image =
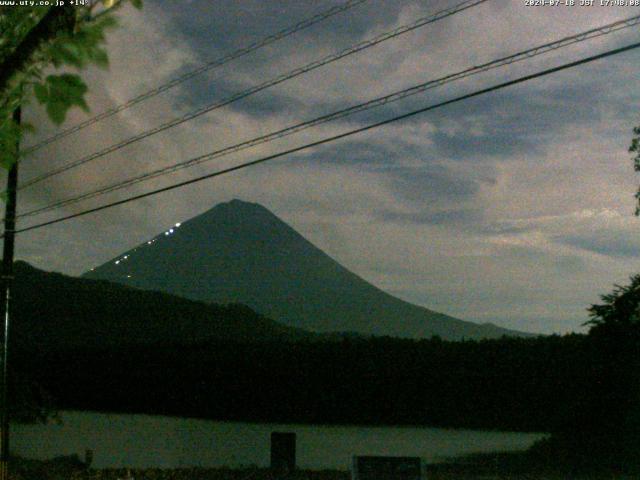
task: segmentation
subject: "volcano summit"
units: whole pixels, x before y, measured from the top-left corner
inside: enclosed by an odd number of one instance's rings
[[[384,292],[345,268],[312,244],[263,206],[236,200],[218,205],[204,213],[174,226],[155,237],[84,274],[88,278],[107,280],[147,290],[156,290],[200,301],[220,303],[242,303],[274,320],[293,326],[319,332],[339,331],[400,337],[422,338],[436,335],[450,340],[490,338],[522,334],[489,324],[478,324],[457,319],[404,301]]]

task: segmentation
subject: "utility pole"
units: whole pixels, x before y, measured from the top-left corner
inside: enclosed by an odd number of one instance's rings
[[[8,365],[10,324],[12,311],[13,264],[14,260],[15,232],[19,145],[19,141],[15,148],[16,158],[8,172],[6,194],[6,207],[4,225],[4,236],[2,266],[0,282],[2,295],[0,302],[3,322],[0,338],[0,480],[9,480],[9,425],[9,396],[8,391],[10,370]],[[74,7],[69,5],[62,7],[50,7],[41,19],[25,36],[17,47],[0,63],[0,93],[9,88],[13,76],[26,68],[40,47],[62,33],[73,32],[76,15]],[[13,121],[19,125],[21,120],[21,110],[19,106],[13,112]]]
[[[3,315],[2,340],[0,347],[0,359],[2,363],[0,371],[0,480],[8,480],[9,444],[9,423],[8,376],[9,332],[12,302],[11,291],[14,277],[13,272],[15,237],[16,207],[18,171],[18,159],[16,158],[9,171],[7,179],[5,216],[4,223],[4,235],[2,269],[2,293]],[[21,118],[21,111],[19,107],[14,112],[13,119],[19,126]],[[15,150],[17,158],[19,150],[19,142]]]

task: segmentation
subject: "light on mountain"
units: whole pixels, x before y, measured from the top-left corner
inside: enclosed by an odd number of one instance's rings
[[[492,327],[463,323],[452,317],[443,318],[437,313],[381,293],[365,293],[377,291],[372,285],[341,267],[337,268],[333,261],[297,234],[292,228],[262,207],[240,202],[221,205],[189,220],[189,231],[159,245],[159,249],[148,249],[142,258],[135,257],[138,270],[124,271],[126,266],[118,273],[109,268],[97,270],[90,276],[129,284],[135,275],[135,284],[147,290],[154,290],[208,302],[228,302],[227,292],[242,292],[234,300],[247,302],[259,311],[275,310],[275,302],[279,303],[276,319],[298,317],[297,311],[309,312],[308,317],[292,320],[291,325],[312,328],[319,325],[332,330],[350,330],[367,335],[375,333],[422,338],[438,333],[444,339],[495,337],[507,332]],[[151,239],[152,243],[177,232],[175,224]],[[326,285],[341,285],[340,298]],[[295,286],[295,305],[289,300],[292,296],[290,286]],[[431,329],[430,323],[441,323],[443,328]],[[370,317],[373,310],[377,311],[375,321]]]
[[[181,225],[181,223],[179,222],[175,224],[175,227],[180,227]]]
[[[115,263],[117,266],[120,262],[120,260],[116,260]]]

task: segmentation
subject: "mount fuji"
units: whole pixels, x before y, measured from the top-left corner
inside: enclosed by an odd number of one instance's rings
[[[319,332],[341,331],[369,335],[420,338],[436,335],[449,340],[495,338],[505,335],[521,336],[525,334],[493,325],[468,322],[409,303],[384,292],[341,265],[307,240],[263,206],[238,200],[218,205],[202,214],[178,224],[153,238],[84,274],[88,278],[106,280],[146,290],[160,291],[194,300],[215,303],[241,303],[272,319],[287,325]]]

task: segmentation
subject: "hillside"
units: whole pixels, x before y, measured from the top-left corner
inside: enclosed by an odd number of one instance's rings
[[[310,339],[313,334],[278,324],[241,305],[219,306],[180,298],[164,293],[144,291],[104,281],[74,278],[60,274],[41,271],[24,262],[16,262],[15,267],[16,278],[14,292],[14,319],[11,326],[12,340],[19,346],[34,348],[69,348],[74,347],[103,348],[136,344],[180,343],[189,344],[220,340],[242,342]]]
[[[449,340],[491,338],[507,335],[524,335],[489,324],[477,324],[461,320],[403,301],[384,292],[342,266],[308,241],[268,210],[260,205],[235,200],[217,206],[202,214],[175,226],[153,238],[84,274],[85,278],[102,279],[148,290],[162,291],[199,301],[222,303],[243,303],[268,317],[291,326],[319,332],[348,331],[383,336],[422,338],[438,335]]]

